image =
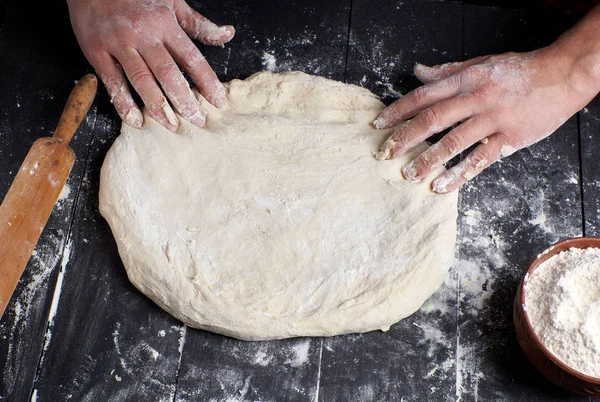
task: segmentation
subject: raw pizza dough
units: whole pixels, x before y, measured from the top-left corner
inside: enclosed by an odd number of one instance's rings
[[[399,168],[427,146],[423,144],[397,160],[378,162],[373,155],[392,131],[374,129],[371,123],[385,106],[367,89],[297,72],[281,74],[261,72],[247,79],[229,82],[229,104],[219,111],[202,100],[209,113],[206,127],[201,130],[183,121],[179,134],[172,134],[146,115],[146,124],[140,131],[123,124],[121,135],[109,151],[101,172],[100,211],[110,224],[131,283],[165,310],[188,325],[246,340],[261,340],[303,336],[326,336],[387,328],[416,311],[443,282],[453,260],[456,235],[457,193],[436,196],[429,190],[432,177],[417,185],[403,180]]]

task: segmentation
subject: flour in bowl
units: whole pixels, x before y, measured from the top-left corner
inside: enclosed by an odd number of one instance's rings
[[[552,257],[537,267],[525,280],[525,307],[531,323],[536,333],[547,348],[560,360],[574,369],[589,376],[600,378],[600,248],[589,248],[585,249],[571,248]]]

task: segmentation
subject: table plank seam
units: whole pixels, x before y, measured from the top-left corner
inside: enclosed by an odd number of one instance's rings
[[[323,354],[324,340],[321,336],[320,343],[319,358],[317,376],[317,381],[315,393],[314,402],[318,402],[319,400],[319,395],[321,378],[322,370],[322,358]]]
[[[576,114],[577,123],[578,137],[578,147],[579,167],[578,171],[579,175],[580,201],[581,205],[581,218],[582,234],[584,237],[587,236],[586,220],[585,201],[585,195],[583,179],[584,179],[583,165],[584,161],[583,151],[581,123],[581,111]]]
[[[183,352],[185,347],[187,334],[187,325],[182,323],[182,327],[180,331],[181,333],[179,341],[180,344],[179,349],[179,353],[178,364],[175,378],[173,395],[172,396],[171,402],[175,402],[177,398],[178,389],[182,363],[183,356]]]
[[[348,23],[347,37],[346,44],[347,42],[345,59],[344,78],[344,82],[347,83],[348,66],[350,50],[350,46],[351,46],[350,42],[352,26],[352,18],[353,4],[353,0],[350,0],[349,4]]]
[[[461,327],[460,317],[461,311],[461,279],[457,272],[456,277],[456,331],[455,352],[454,371],[455,381],[454,385],[455,389],[455,395],[457,402],[462,400],[461,367],[460,353],[461,343],[460,345]],[[464,2],[461,1],[460,5],[461,23],[461,59],[465,60],[466,51],[465,40],[465,11]],[[460,256],[460,244],[457,243],[455,252]],[[464,152],[458,155],[460,161],[464,160],[465,156]],[[463,205],[462,195],[459,191],[459,205]],[[460,227],[457,225],[457,236],[460,236]]]
[[[228,71],[231,54],[231,46],[228,46],[227,49],[227,53],[226,60],[224,68],[224,79],[227,81],[229,81],[228,76]]]
[[[454,372],[455,378],[455,392],[456,400],[458,401],[462,400],[462,392],[460,372],[460,337],[461,333],[460,322],[460,313],[461,305],[460,300],[461,284],[460,277],[457,273],[456,282],[456,331],[455,354],[455,368]]]
[[[95,137],[95,132],[98,114],[98,106],[96,100],[92,107],[94,114],[94,121],[90,129],[92,133],[87,149],[81,178],[78,184],[76,193],[73,202],[73,208],[71,212],[70,220],[64,244],[61,253],[61,263],[54,287],[54,292],[56,292],[58,283],[61,275],[61,271],[66,274],[66,266],[63,267],[64,252],[70,243],[76,214],[80,197],[80,193],[83,186],[83,182],[86,178],[93,145]],[[36,367],[36,371],[30,393],[30,400],[32,400],[38,381],[46,350],[49,346],[51,340],[53,325],[51,314],[53,308],[49,308],[46,318],[46,330],[43,339],[43,343]],[[61,292],[58,294],[53,294],[51,304],[53,304],[55,297],[60,298]]]

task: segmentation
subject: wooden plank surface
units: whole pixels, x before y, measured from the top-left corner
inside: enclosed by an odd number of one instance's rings
[[[48,10],[43,7],[32,11],[24,7],[11,7],[0,31],[0,112],[0,199],[4,197],[18,169],[34,141],[41,136],[51,136],[76,78],[82,76],[86,64],[83,59],[71,58],[71,63],[65,66],[60,52],[53,53],[48,50],[54,43],[59,42],[69,33],[68,16],[51,21],[46,19]],[[67,183],[67,190],[58,202],[0,324],[0,399],[20,401],[29,399],[42,347],[57,274],[72,219],[73,207],[83,175],[84,167],[96,115],[94,106],[71,143],[77,159]],[[75,44],[64,43],[63,51],[72,56],[78,50]],[[53,6],[59,10],[65,7]]]
[[[597,97],[594,101],[581,111],[579,121],[581,140],[581,167],[583,180],[582,184],[583,198],[584,222],[585,236],[600,236],[600,165],[598,162],[598,155],[600,155],[600,97]]]
[[[456,379],[454,375],[456,334],[456,272],[451,272],[445,284],[419,312],[395,325],[387,332],[378,331],[365,334],[341,336],[324,339],[321,363],[322,368],[319,401],[378,401],[431,400],[454,401]],[[458,3],[437,3],[417,1],[381,1],[375,8],[369,0],[353,0],[347,72],[347,83],[365,86],[388,102],[419,85],[412,72],[416,61],[432,64],[461,59],[462,46],[462,5]]]
[[[525,359],[517,343],[512,322],[512,306],[517,287],[530,260],[539,252],[554,242],[564,238],[581,235],[581,203],[579,183],[579,148],[576,118],[571,118],[557,133],[527,149],[522,150],[494,165],[466,186],[460,193],[459,246],[459,300],[457,352],[457,397],[464,401],[487,400],[543,401],[560,400],[588,400],[565,393],[541,377]],[[482,7],[464,6],[464,58],[513,50],[531,50],[551,40],[553,33],[538,29],[525,13]]]
[[[263,342],[244,342],[192,329],[187,329],[178,382],[176,401],[216,400],[305,401],[314,400],[318,393],[322,339],[297,339]],[[344,79],[350,4],[350,0],[337,0],[326,2],[302,1],[274,3],[269,1],[239,2],[227,2],[223,8],[233,10],[238,37],[232,42],[227,66],[218,66],[217,73],[228,78],[243,78],[259,70],[282,71],[299,70],[340,80]]]
[[[170,400],[173,394],[179,354],[179,325],[177,321],[159,309],[128,282],[109,228],[98,212],[98,187],[101,164],[108,149],[120,131],[120,120],[114,116],[106,95],[102,94],[99,104],[99,113],[74,216],[73,226],[67,239],[68,252],[64,258],[59,280],[61,291],[54,296],[59,309],[51,322],[38,372],[35,391],[38,401],[85,400],[138,400]]]

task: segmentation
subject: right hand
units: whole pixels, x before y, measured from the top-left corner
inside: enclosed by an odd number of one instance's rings
[[[193,94],[178,65],[186,71],[206,99],[218,108],[226,103],[226,91],[208,63],[189,37],[208,45],[222,45],[232,39],[235,32],[233,26],[217,26],[195,11],[182,0],[67,0],[74,32],[85,55],[94,68],[106,87],[118,113],[126,124],[139,129],[143,123],[143,115],[131,96],[125,76],[127,77],[142,99],[150,115],[163,126],[172,131],[178,128],[179,122],[171,106],[185,119],[199,127],[204,125],[206,114]]]

